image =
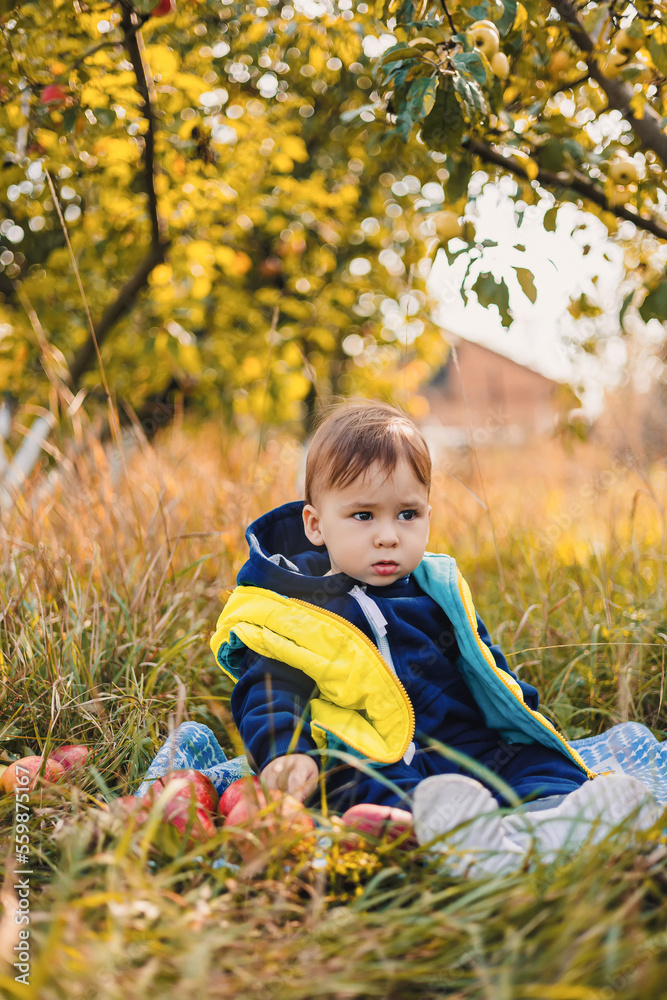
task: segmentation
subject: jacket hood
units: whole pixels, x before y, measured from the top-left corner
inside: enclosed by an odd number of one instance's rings
[[[285,504],[265,514],[250,524],[245,533],[249,548],[249,558],[238,573],[236,584],[266,588],[288,597],[300,598],[322,605],[333,596],[348,592],[358,581],[344,573],[325,575],[330,568],[330,560],[325,546],[315,546],[308,540],[303,527],[302,512],[305,501],[293,501]]]

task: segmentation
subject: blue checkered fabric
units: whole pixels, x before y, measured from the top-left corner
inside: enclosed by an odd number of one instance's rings
[[[225,753],[210,728],[200,723],[192,722],[184,722],[174,731],[160,749],[148,769],[143,782],[134,794],[139,797],[144,796],[155,779],[165,774],[170,770],[193,769],[204,773],[213,783],[220,795],[231,784],[252,771],[245,756],[240,756],[228,761]]]
[[[610,771],[627,773],[645,783],[660,804],[667,804],[667,741],[661,744],[646,726],[635,722],[619,723],[603,734],[573,741],[571,745],[581,756],[587,767],[596,772]],[[207,726],[194,722],[185,722],[173,732],[158,752],[147,772],[144,780],[135,794],[139,796],[145,795],[152,781],[171,770],[191,768],[202,772],[211,779],[220,794],[232,783],[252,771],[244,755],[228,760],[213,733]]]
[[[588,768],[596,772],[610,771],[629,774],[645,784],[661,805],[667,804],[667,741],[661,743],[645,725],[634,722],[619,723],[607,731],[596,736],[573,741],[571,745],[581,756]]]

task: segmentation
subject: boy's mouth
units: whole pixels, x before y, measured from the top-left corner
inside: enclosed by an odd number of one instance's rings
[[[398,564],[393,561],[381,561],[373,564],[373,568],[378,574],[385,575],[390,575],[398,570]]]

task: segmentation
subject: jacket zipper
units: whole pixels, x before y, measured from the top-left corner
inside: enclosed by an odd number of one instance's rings
[[[351,622],[339,615],[328,610],[295,598],[289,598],[292,602],[302,605],[341,622],[358,635],[377,657],[389,676],[396,685],[403,697],[409,713],[409,733],[403,753],[405,753],[413,739],[416,725],[414,711],[411,701],[404,686],[398,677],[393,672],[377,648],[359,628]],[[328,727],[315,723],[320,728],[326,730]]]
[[[568,754],[584,771],[589,778],[596,778],[596,773],[587,768],[576,752],[571,749],[566,740],[548,720],[537,719],[535,714],[512,690],[508,688],[515,698],[532,717],[559,739],[566,749]],[[459,581],[458,589],[477,643],[486,659],[485,649],[489,650],[482,642],[478,632],[474,608],[470,604],[465,590],[460,584],[460,574],[457,570]],[[494,665],[492,669],[496,672],[498,668]]]

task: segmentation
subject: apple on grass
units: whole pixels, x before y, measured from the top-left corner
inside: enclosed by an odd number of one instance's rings
[[[21,790],[32,791],[40,779],[40,770],[45,761],[39,756],[28,756],[10,764],[0,778],[0,789],[6,794],[12,794],[17,788]],[[44,767],[43,782],[56,782],[61,781],[64,775],[64,768],[57,762],[47,758]],[[25,777],[27,771],[29,775],[29,780],[26,784]]]
[[[359,803],[346,811],[341,818],[341,823],[359,835],[366,835],[378,839],[385,839],[390,843],[400,838],[405,838],[400,846],[405,849],[411,849],[418,845],[413,832],[413,818],[411,813],[400,808],[384,806],[371,803]],[[359,848],[359,836],[341,839],[340,845],[343,850],[351,850]]]
[[[256,802],[260,801],[260,795],[264,805],[265,801],[259,776],[254,775],[247,775],[229,785],[221,795],[218,807],[219,814],[223,817],[227,816],[238,801],[245,798]]]
[[[188,804],[193,801],[196,808],[205,811],[211,818],[215,817],[219,799],[218,793],[212,781],[203,773],[193,769],[183,769],[170,772],[166,775],[155,780],[151,785],[147,794],[152,803],[171,782],[177,781],[181,783],[170,802],[177,800],[184,800]]]
[[[305,806],[293,796],[275,789],[268,790],[268,800],[262,789],[258,788],[255,802],[250,796],[242,794],[230,810],[222,827],[230,830],[234,828],[240,831],[233,841],[244,862],[250,862],[260,853],[270,848],[272,843],[282,836],[293,840],[296,834],[299,841],[316,827]]]
[[[52,751],[49,755],[48,759],[60,763],[65,771],[82,771],[85,764],[89,753],[88,748],[82,745],[72,745],[66,744]]]

